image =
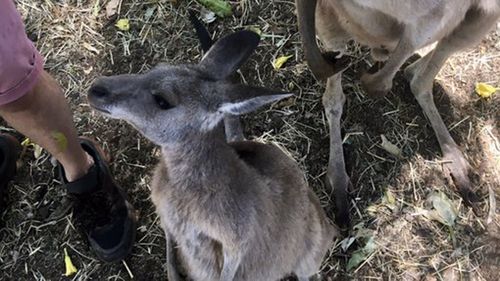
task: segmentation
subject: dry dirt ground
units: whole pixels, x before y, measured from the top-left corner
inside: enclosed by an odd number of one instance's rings
[[[500,201],[500,95],[484,101],[473,92],[476,81],[498,86],[500,82],[500,26],[496,27],[478,46],[453,56],[440,73],[435,83],[435,100],[446,123],[472,166],[472,180],[481,198],[481,214],[477,215],[465,206],[442,171],[439,146],[431,128],[401,75],[396,76],[394,89],[385,99],[375,101],[366,97],[359,84],[359,74],[371,64],[365,50],[353,44],[348,51],[357,57],[343,79],[347,100],[342,123],[347,163],[351,182],[353,229],[344,237],[353,243],[345,251],[338,240],[322,269],[326,280],[350,279],[361,280],[498,280],[500,265],[500,211],[498,203],[491,211],[491,198]],[[127,192],[136,208],[139,224],[137,241],[130,256],[123,262],[108,264],[96,260],[81,234],[73,226],[71,213],[57,220],[48,219],[65,194],[55,177],[56,172],[46,152],[35,159],[32,148],[27,148],[20,161],[19,173],[9,188],[9,206],[1,213],[0,246],[0,280],[166,280],[163,233],[149,198],[151,171],[159,153],[158,149],[125,123],[106,119],[91,111],[85,100],[85,91],[98,75],[143,72],[160,62],[177,63],[200,61],[201,51],[187,17],[188,7],[201,13],[202,7],[194,1],[178,0],[176,5],[167,0],[122,1],[117,15],[108,18],[105,13],[106,0],[18,0],[17,5],[25,20],[28,34],[45,57],[47,70],[59,80],[74,112],[74,120],[81,135],[96,138],[113,156],[112,170]],[[328,129],[321,102],[324,84],[315,81],[304,62],[296,21],[293,1],[243,0],[231,2],[235,15],[209,24],[209,31],[217,38],[234,30],[257,28],[262,31],[262,43],[242,71],[242,78],[248,83],[292,91],[295,97],[244,118],[245,132],[249,138],[278,144],[290,152],[307,173],[309,184],[320,197],[325,208],[331,211],[332,201],[323,183],[328,157]],[[441,191],[451,199],[459,211],[455,226],[447,227],[421,214],[430,207],[426,200],[433,191]],[[375,247],[361,264],[348,271],[346,267],[349,259],[356,250],[364,246],[367,237],[372,237]],[[64,277],[63,248],[68,250],[79,272],[71,278]],[[399,160],[381,148],[381,134],[401,149],[404,157]],[[280,71],[273,70],[271,62],[280,55],[293,55]],[[129,32],[118,31],[114,24],[118,18],[129,18],[131,27]],[[0,130],[16,133],[4,123],[0,123]]]

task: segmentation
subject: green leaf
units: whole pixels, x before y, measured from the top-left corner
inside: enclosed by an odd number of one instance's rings
[[[260,36],[262,36],[263,33],[261,29],[257,26],[249,26],[248,29],[249,30],[259,35]]]
[[[64,275],[67,277],[74,275],[78,271],[76,267],[74,265],[70,257],[67,252],[66,248],[64,248],[64,256],[65,268],[66,270]]]
[[[94,5],[93,10],[93,16],[96,17],[98,16],[100,9],[100,0],[97,0]]]
[[[428,199],[432,204],[435,210],[431,211],[430,218],[434,219],[440,222],[445,225],[450,226],[454,226],[456,217],[457,217],[458,213],[452,202],[444,193],[440,192],[435,192],[430,195]]]
[[[500,90],[500,89],[485,83],[477,83],[475,89],[476,93],[481,97],[485,99],[487,99],[491,97],[496,91]]]
[[[382,134],[381,137],[382,143],[380,144],[382,148],[391,154],[399,158],[403,158],[401,149],[399,147],[392,143]]]
[[[278,70],[294,55],[291,55],[287,56],[282,56],[275,59],[272,64],[274,69],[277,70]]]
[[[349,271],[353,268],[357,267],[360,264],[366,259],[365,255],[360,251],[355,251],[351,256],[351,257],[348,262],[347,267],[347,271]]]
[[[198,2],[206,7],[213,12],[218,16],[221,17],[231,16],[232,14],[232,10],[231,5],[227,2],[223,0],[197,0]]]
[[[156,7],[151,7],[147,9],[144,15],[145,19],[145,21],[149,21],[149,20],[154,14]]]
[[[393,193],[388,189],[387,189],[382,200],[382,204],[388,208],[394,211],[396,208],[396,199]]]
[[[348,262],[347,267],[347,271],[349,271],[355,268],[368,258],[375,250],[376,249],[376,245],[374,241],[374,237],[370,236],[367,241],[364,247],[355,251],[351,256],[351,257]]]
[[[22,146],[28,147],[32,145],[33,145],[33,144],[29,138],[25,138],[21,143]]]
[[[130,24],[128,19],[121,19],[117,21],[115,25],[119,30],[124,31],[128,31],[130,28]]]

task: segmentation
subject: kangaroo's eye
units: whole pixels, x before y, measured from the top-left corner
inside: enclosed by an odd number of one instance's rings
[[[160,95],[158,94],[154,94],[156,95],[153,95],[155,101],[159,108],[163,110],[167,110],[172,108],[173,106],[165,99]]]

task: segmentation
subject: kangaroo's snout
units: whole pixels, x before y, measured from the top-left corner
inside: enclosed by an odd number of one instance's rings
[[[100,77],[94,81],[90,88],[89,88],[87,97],[89,102],[92,107],[96,107],[109,106],[112,104],[116,104],[117,101],[131,96],[131,93],[137,92],[137,89],[141,87],[139,76],[135,75],[131,75],[125,74],[126,75],[104,76]]]
[[[88,96],[91,97],[91,96],[97,98],[102,98],[110,95],[110,91],[105,87],[101,85],[94,85],[96,84],[92,85],[88,92]]]
[[[94,82],[92,86],[88,89],[87,99],[91,107],[96,110],[109,115],[110,111],[108,107],[112,100],[112,91],[99,79]]]

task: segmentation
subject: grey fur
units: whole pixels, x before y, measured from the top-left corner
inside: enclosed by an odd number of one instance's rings
[[[295,0],[298,8],[299,27],[302,37],[307,61],[315,76],[320,79],[328,79],[323,101],[330,128],[330,145],[331,149],[329,165],[327,172],[328,181],[333,189],[337,205],[337,220],[346,225],[348,218],[348,207],[347,188],[349,180],[345,170],[340,133],[340,119],[345,99],[341,83],[341,68],[324,59],[316,43],[316,33],[329,51],[342,50],[348,40],[353,39],[372,48],[372,54],[375,60],[385,61],[385,65],[374,74],[368,73],[362,76],[361,82],[368,94],[372,96],[384,96],[392,87],[392,81],[395,74],[403,64],[416,50],[437,41],[437,45],[434,50],[405,69],[405,74],[410,84],[412,91],[430,122],[435,132],[443,153],[444,166],[453,178],[458,189],[467,202],[473,201],[475,196],[468,176],[469,164],[452,138],[438,112],[432,98],[432,87],[434,78],[448,57],[453,53],[476,43],[494,26],[500,15],[500,0],[416,0],[412,1],[390,0]]]
[[[192,280],[249,280],[274,281],[294,272],[303,280],[315,275],[337,232],[336,228],[329,222],[315,194],[308,187],[303,173],[295,162],[275,146],[248,141],[227,143],[221,121],[227,108],[231,114],[248,113],[249,106],[253,109],[290,95],[266,89],[233,84],[225,80],[215,80],[205,70],[232,69],[232,66],[218,66],[220,60],[209,58],[214,54],[218,56],[237,43],[221,40],[225,45],[216,44],[203,61],[203,65],[159,66],[145,75],[126,75],[101,78],[95,82],[89,93],[89,103],[96,109],[111,117],[126,120],[152,141],[161,146],[162,156],[153,176],[151,197],[154,203],[167,239],[167,264],[169,281],[175,281],[180,279],[175,263],[176,259]],[[167,103],[160,103],[167,109],[161,109],[155,95],[161,95]],[[229,56],[226,62],[235,65]],[[172,246],[177,243],[177,252]]]

